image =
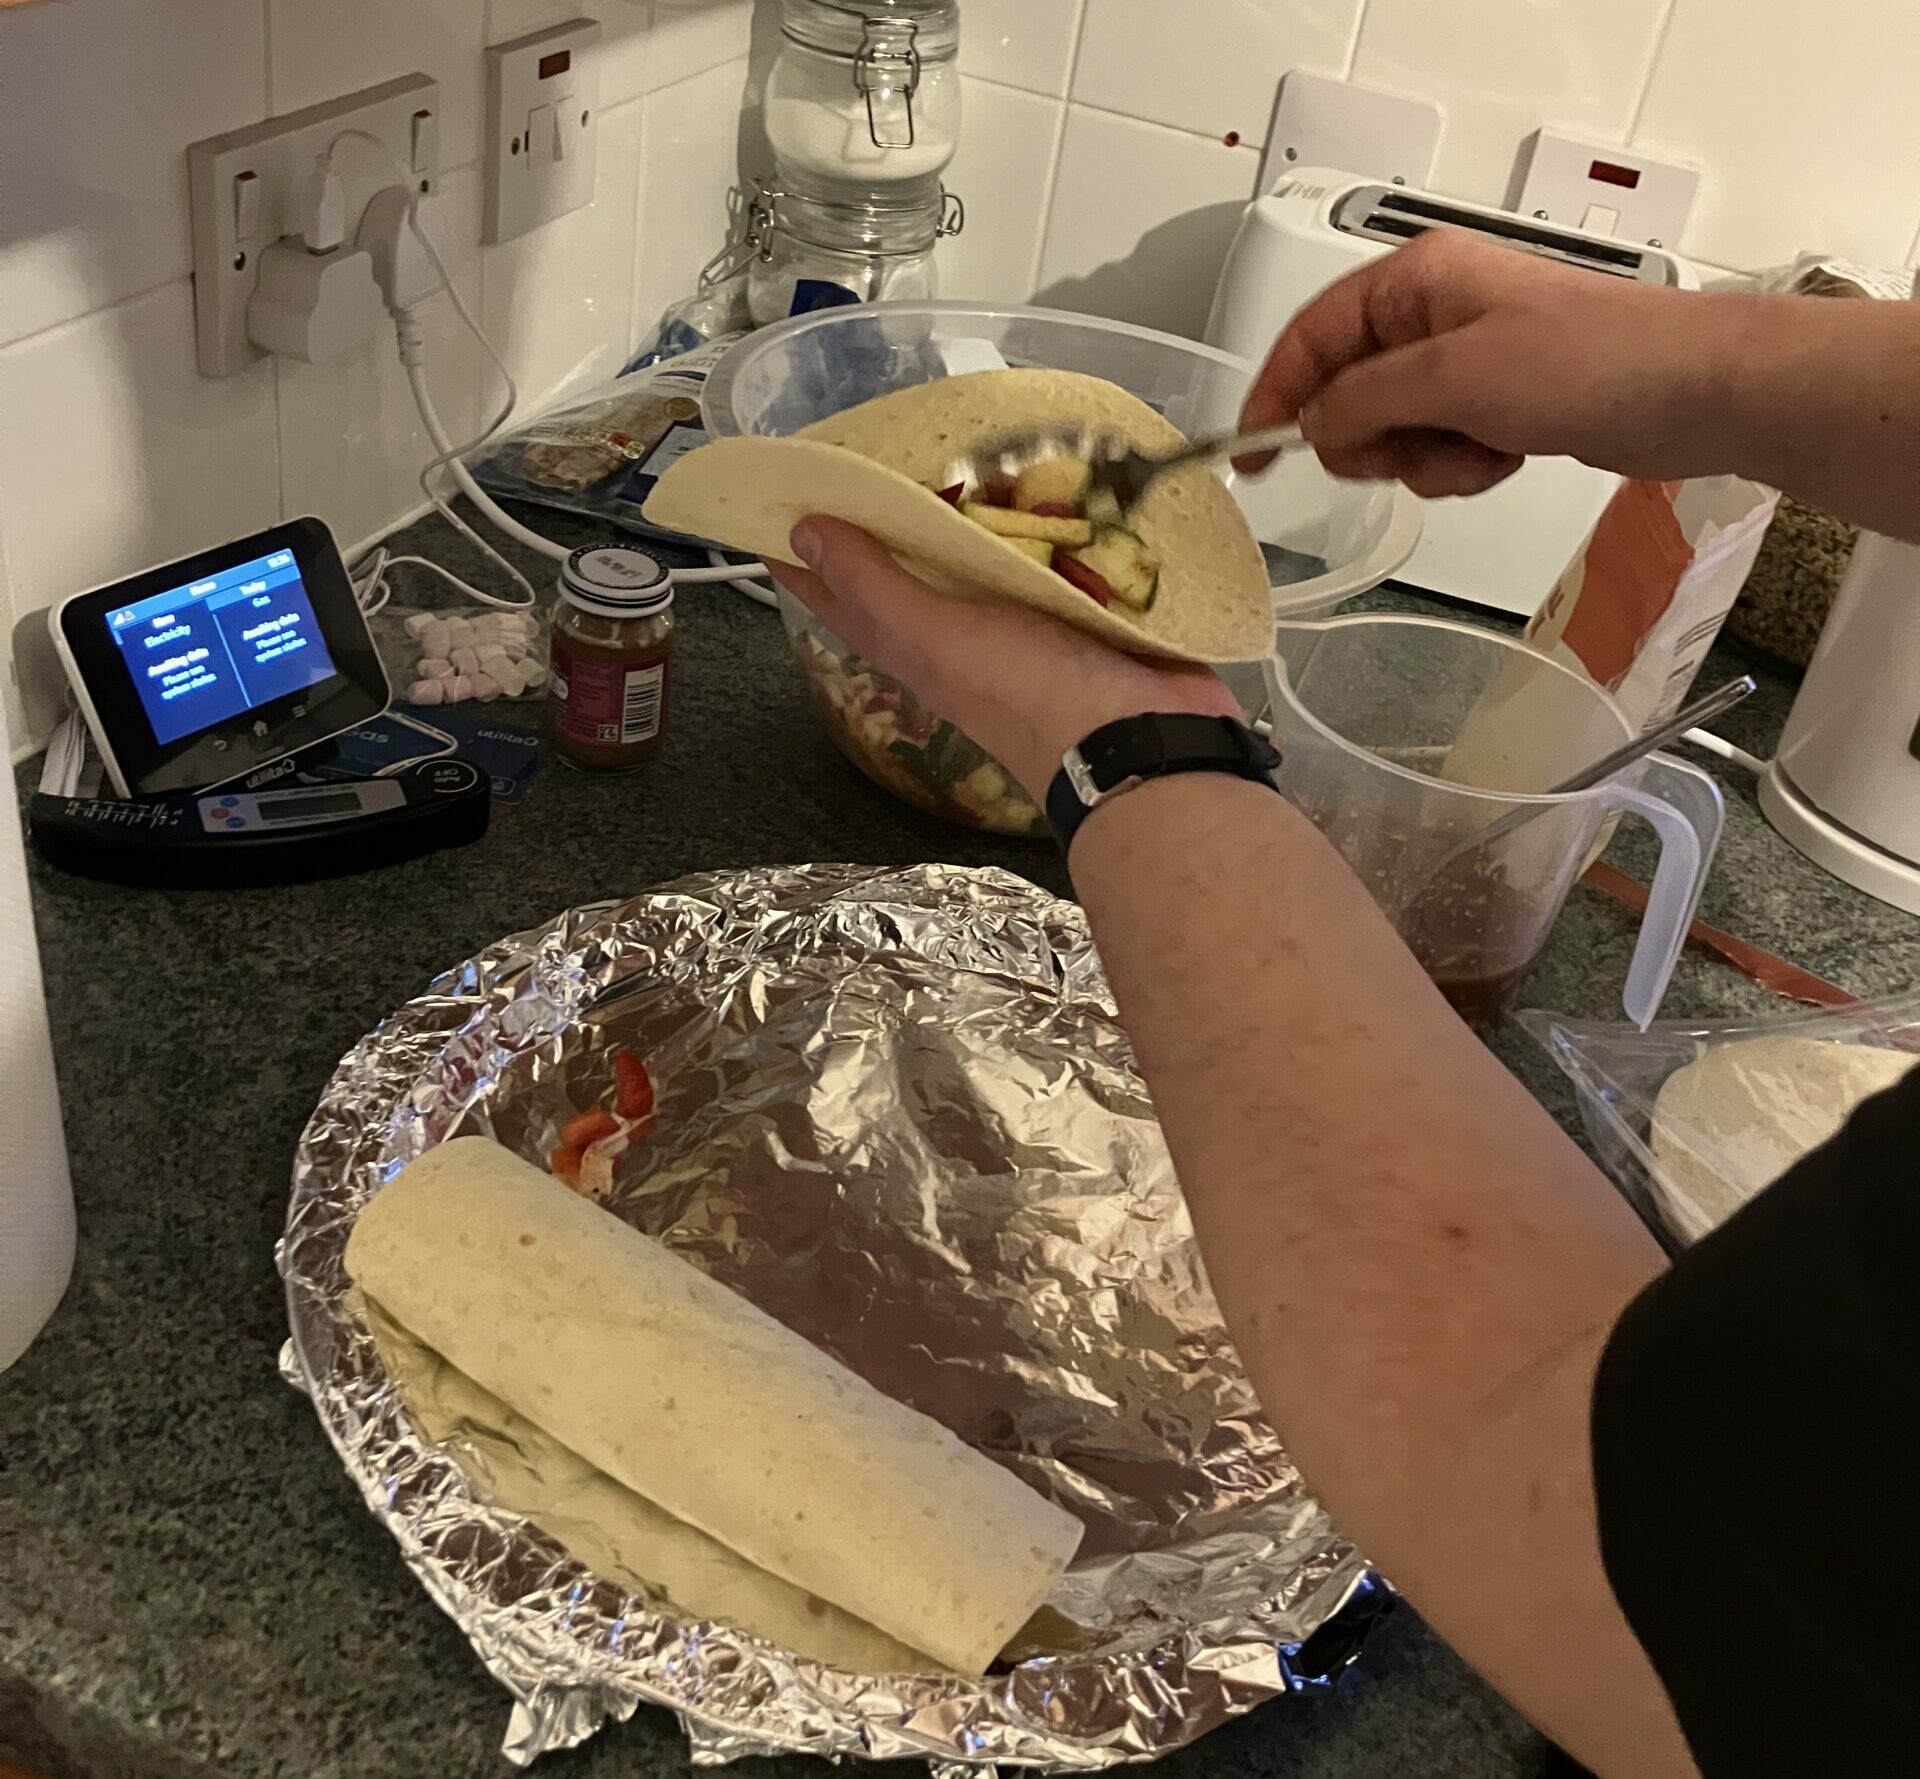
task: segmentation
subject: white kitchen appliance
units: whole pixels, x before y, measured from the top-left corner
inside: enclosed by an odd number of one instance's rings
[[[1680,256],[1345,172],[1305,168],[1291,172],[1247,209],[1222,274],[1207,332],[1209,342],[1257,363],[1289,320],[1319,292],[1352,270],[1435,227],[1465,228],[1491,241],[1603,275],[1676,288],[1698,288],[1698,271]],[[1530,616],[1555,584],[1619,484],[1618,478],[1564,458],[1534,460],[1500,489],[1472,500],[1423,502],[1425,527],[1421,543],[1397,579],[1438,594]]]
[[[1920,548],[1869,534],[1861,540],[1759,793],[1761,808],[1772,825],[1797,849],[1847,883],[1908,912],[1920,914]]]
[[[69,1282],[75,1255],[75,1214],[19,814],[12,798],[0,816],[0,1373],[20,1357],[59,1304]],[[7,742],[4,716],[0,716],[0,746]]]

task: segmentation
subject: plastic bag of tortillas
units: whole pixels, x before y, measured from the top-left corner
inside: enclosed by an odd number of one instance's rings
[[[1519,1021],[1571,1078],[1596,1157],[1652,1226],[1677,1248],[1699,1239],[1839,1130],[1861,1102],[1893,1085],[1920,1062],[1920,991],[1885,1001],[1747,1022],[1659,1022],[1644,1033],[1622,1023],[1580,1021],[1549,1013],[1523,1012]]]

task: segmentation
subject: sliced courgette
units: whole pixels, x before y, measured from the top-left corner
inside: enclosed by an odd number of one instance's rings
[[[1005,537],[1004,541],[1043,567],[1051,567],[1056,549],[1055,545],[1043,539],[1023,537]]]

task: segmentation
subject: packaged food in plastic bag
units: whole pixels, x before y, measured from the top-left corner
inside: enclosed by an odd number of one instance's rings
[[[1575,1087],[1584,1125],[1601,1163],[1653,1227],[1678,1247],[1696,1241],[1837,1132],[1859,1104],[1920,1066],[1920,991],[1876,1003],[1746,1022],[1659,1023],[1642,1033],[1625,1024],[1580,1021],[1549,1013],[1523,1012],[1519,1021],[1567,1073]]]
[[[1630,720],[1643,732],[1679,709],[1755,561],[1779,500],[1776,492],[1739,477],[1724,476],[1679,482],[1627,481],[1619,488],[1590,536],[1524,633],[1529,644],[1586,674],[1612,694]]]
[[[477,481],[489,494],[604,519],[625,530],[683,545],[696,542],[649,525],[640,510],[658,479],[673,462],[707,441],[699,401],[707,376],[737,336],[727,336],[671,358],[647,364],[577,397],[484,446],[467,463]]]

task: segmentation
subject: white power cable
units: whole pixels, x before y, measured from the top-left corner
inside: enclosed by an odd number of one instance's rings
[[[764,584],[760,580],[745,578],[750,573],[765,578],[771,573],[761,565],[755,565],[750,569],[743,565],[728,565],[724,573],[736,591],[758,604],[777,609],[778,599],[772,587]],[[724,553],[711,547],[708,552],[710,561],[718,568],[725,562]],[[701,571],[688,570],[681,573],[692,575]]]
[[[478,604],[516,610],[537,605],[539,595],[511,560],[480,536],[433,486],[434,473],[445,467],[458,488],[503,534],[551,560],[565,561],[572,551],[515,520],[477,483],[463,460],[488,442],[510,418],[519,399],[516,384],[501,354],[463,301],[436,243],[421,221],[414,176],[378,136],[355,127],[337,132],[321,159],[330,172],[333,152],[342,141],[355,138],[374,147],[397,173],[408,196],[407,223],[433,266],[455,312],[489,358],[505,389],[505,401],[477,436],[459,445],[451,444],[425,377],[426,331],[415,305],[395,313],[399,352],[423,425],[437,454],[419,472],[420,489],[436,512],[502,569],[525,597],[507,600],[480,590],[440,565],[416,556],[394,556],[380,545],[361,560],[372,565],[356,581],[369,614],[383,608],[391,594],[385,573],[401,562],[425,568]],[[751,579],[769,573],[761,563],[728,565],[714,552],[715,568],[668,570],[676,585],[729,581],[765,604],[772,600],[751,586]]]
[[[397,709],[390,709],[387,713],[389,720],[412,730],[438,744],[431,753],[411,756],[391,762],[375,771],[373,777],[380,778],[394,776],[411,766],[425,760],[441,758],[457,752],[459,744],[455,737],[437,727]]]
[[[322,157],[330,170],[335,151],[343,141],[357,140],[372,146],[395,172],[408,196],[406,211],[408,226],[432,265],[456,315],[488,355],[505,389],[504,402],[473,439],[456,446],[449,442],[424,379],[425,327],[416,306],[395,314],[399,353],[436,456],[423,467],[418,478],[423,495],[438,513],[481,552],[493,560],[523,595],[510,599],[488,593],[436,564],[425,564],[442,579],[476,603],[503,610],[536,606],[539,595],[517,566],[479,535],[451,506],[432,484],[435,470],[452,464],[455,479],[471,497],[478,492],[460,459],[485,444],[510,417],[519,397],[509,368],[463,300],[433,236],[421,221],[414,175],[377,135],[350,127],[335,134]],[[511,521],[482,496],[480,504],[509,534],[545,554],[565,557],[566,551]],[[402,560],[421,565],[422,558],[399,558],[388,554],[367,587],[376,611],[390,596],[384,572]]]
[[[1684,731],[1683,740],[1717,756],[1757,778],[1765,776],[1769,764],[1723,738],[1701,728]]]

